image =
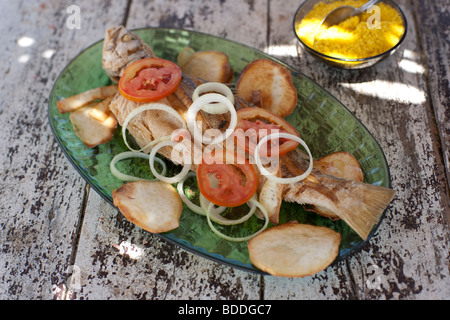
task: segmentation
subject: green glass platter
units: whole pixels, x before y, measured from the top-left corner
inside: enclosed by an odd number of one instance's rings
[[[251,61],[262,58],[272,59],[288,68],[293,73],[293,80],[298,92],[298,106],[287,119],[299,132],[316,158],[338,151],[349,151],[360,163],[364,176],[364,182],[391,188],[389,169],[383,152],[376,140],[360,121],[338,100],[309,78],[282,62],[258,50],[236,42],[198,32],[167,28],[146,28],[133,31],[151,46],[157,56],[176,62],[177,55],[182,48],[189,46],[196,50],[218,50],[228,55],[236,79],[243,68]],[[125,183],[112,175],[109,168],[110,162],[115,155],[127,150],[119,127],[110,142],[93,148],[86,147],[74,133],[68,114],[60,114],[56,106],[57,101],[93,88],[107,85],[112,83],[102,67],[102,40],[81,51],[63,70],[54,85],[49,99],[48,116],[52,130],[64,153],[71,163],[92,188],[113,206],[112,191]],[[194,213],[185,207],[178,228],[170,232],[159,234],[160,237],[181,247],[202,256],[224,264],[248,271],[265,274],[252,265],[249,258],[246,242],[232,242],[222,239],[211,231],[205,217]],[[342,221],[333,221],[303,209],[301,205],[290,203],[283,203],[280,213],[280,223],[296,220],[301,223],[305,223],[329,227],[342,235],[339,254],[334,263],[357,251],[376,232],[379,224],[375,226],[366,241],[362,239]],[[253,233],[262,226],[262,221],[255,216],[240,226],[225,227],[220,230],[231,236],[243,236]],[[118,168],[129,174],[151,178],[151,173],[146,162],[135,159],[121,162]],[[168,163],[170,169],[174,172],[178,170],[175,165]],[[384,213],[379,223],[384,219]],[[195,186],[191,189],[195,192]]]

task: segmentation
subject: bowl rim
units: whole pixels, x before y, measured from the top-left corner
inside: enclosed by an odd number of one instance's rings
[[[406,36],[408,27],[408,23],[405,15],[403,11],[397,3],[393,0],[389,0],[394,6],[397,11],[400,15],[404,23],[404,30],[403,34],[398,43],[391,48],[377,55],[363,58],[353,59],[340,58],[326,55],[317,51],[304,43],[300,38],[296,31],[296,27],[297,16],[302,7],[310,0],[304,0],[297,9],[294,15],[292,25],[294,33],[296,37],[303,46],[308,50],[314,53],[314,54],[323,58],[337,62],[366,62],[387,56],[389,54],[394,52],[401,44],[404,40]],[[381,1],[384,2],[384,0]]]

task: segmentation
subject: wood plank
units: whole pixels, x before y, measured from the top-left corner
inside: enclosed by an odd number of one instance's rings
[[[271,6],[270,44],[266,50],[276,55],[313,79],[338,98],[364,123],[380,144],[386,155],[392,177],[392,184],[397,193],[378,232],[360,252],[353,255],[343,264],[309,278],[301,279],[287,279],[265,278],[265,298],[283,299],[287,298],[304,299],[313,298],[326,299],[333,298],[356,299],[432,299],[449,297],[449,275],[448,264],[449,240],[446,216],[450,209],[448,195],[446,191],[445,171],[434,131],[435,126],[428,94],[426,78],[422,72],[427,66],[422,65],[420,47],[417,41],[417,29],[413,15],[414,10],[409,1],[397,1],[407,16],[409,27],[406,41],[394,56],[369,69],[357,71],[340,70],[320,63],[298,47],[291,26],[293,16],[297,1],[288,1],[282,6]],[[404,67],[408,64],[415,66],[411,71]]]
[[[430,97],[430,101],[434,111],[434,115],[437,123],[437,129],[440,141],[440,146],[443,151],[443,158],[446,168],[446,176],[448,185],[450,188],[450,82],[450,36],[449,32],[450,16],[450,0],[444,0],[434,5],[427,5],[421,1],[413,1],[415,10],[415,18],[420,26],[421,31],[418,35],[423,54],[422,59],[422,63],[427,69],[426,75],[429,85],[428,89]],[[448,221],[450,221],[450,212],[447,216]]]
[[[2,44],[0,72],[4,80],[0,86],[2,101],[0,107],[0,130],[3,141],[0,145],[1,180],[0,185],[0,209],[2,213],[0,221],[2,255],[0,261],[0,299],[52,299],[64,285],[68,276],[66,271],[71,262],[83,201],[85,184],[61,152],[47,122],[47,103],[53,84],[62,68],[81,50],[102,36],[105,24],[113,17],[122,21],[124,9],[121,1],[110,2],[108,6],[94,8],[91,1],[78,1],[81,12],[81,30],[68,30],[66,8],[71,5],[72,1],[48,1],[44,3],[24,1],[0,1],[0,15],[3,31],[0,35]]]
[[[127,28],[158,27],[172,27],[198,31],[222,37],[249,45],[256,48],[265,48],[267,40],[266,38],[267,30],[267,0],[251,1],[245,1],[223,0],[214,2],[207,0],[184,1],[178,0],[169,1],[159,0],[141,3],[133,3],[131,7],[127,23]]]
[[[89,196],[77,254],[74,264],[80,272],[80,288],[70,291],[68,297],[72,299],[235,299],[260,299],[260,276],[222,265],[191,253],[167,242],[136,227],[122,217],[120,213],[91,190]],[[243,23],[224,24],[224,16],[231,16],[229,11],[242,21],[248,14],[262,26],[266,24],[266,9],[265,2],[254,3],[223,1],[218,5],[213,5],[208,1],[171,1],[159,0],[143,3],[134,1],[130,8],[126,26],[130,29],[148,26],[175,27],[207,32],[220,36],[233,35],[236,41],[247,39],[238,32],[238,28],[250,29],[250,25]],[[252,45],[265,46],[265,29],[261,27],[261,32],[251,39]],[[131,250],[129,255],[123,250]],[[138,258],[131,258],[134,253]]]

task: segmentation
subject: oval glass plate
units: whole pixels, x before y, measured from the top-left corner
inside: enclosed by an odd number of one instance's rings
[[[347,151],[354,155],[360,163],[364,174],[364,182],[390,187],[389,169],[382,149],[370,133],[352,114],[345,106],[312,80],[285,64],[256,49],[225,39],[197,32],[176,29],[160,28],[147,28],[133,31],[151,46],[158,56],[175,62],[179,51],[187,45],[196,50],[219,50],[228,55],[235,74],[235,81],[243,68],[251,61],[261,58],[271,59],[287,67],[292,72],[294,84],[298,91],[298,106],[287,119],[299,131],[311,150],[314,157],[320,157],[336,151]],[[110,84],[110,80],[102,68],[102,49],[103,41],[99,41],[83,51],[72,60],[61,73],[55,83],[49,99],[48,114],[51,127],[65,155],[91,187],[112,205],[112,191],[124,183],[111,174],[109,167],[111,159],[120,152],[127,151],[119,127],[112,141],[94,148],[86,148],[74,133],[68,114],[60,114],[56,106],[56,101],[93,88]],[[190,251],[218,262],[252,272],[263,273],[252,265],[249,258],[246,242],[230,242],[215,235],[210,229],[204,216],[200,216],[184,208],[179,227],[171,232],[160,234],[161,237]],[[339,254],[334,263],[338,262],[361,247],[365,242],[341,220],[335,222],[304,210],[299,204],[283,203],[280,214],[280,223],[294,220],[305,223],[330,227],[340,233],[342,237]],[[233,236],[241,236],[252,233],[260,228],[263,222],[255,218],[237,227],[229,227],[223,230]],[[136,160],[125,160],[121,166],[129,174],[151,177],[147,163]],[[378,225],[373,228],[368,240],[377,229]]]

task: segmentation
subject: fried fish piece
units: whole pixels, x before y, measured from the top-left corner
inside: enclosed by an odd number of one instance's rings
[[[394,197],[395,193],[393,189],[352,180],[339,178],[331,175],[325,174],[314,168],[310,175],[305,179],[293,184],[286,185],[282,195],[285,201],[316,206],[332,212],[349,225],[362,239],[366,240],[372,229],[378,222],[382,214]],[[295,149],[280,158],[282,170],[282,177],[292,177],[297,176],[303,173],[307,170],[309,163],[306,159],[305,154],[299,149]]]
[[[316,168],[305,180],[289,185],[285,185],[283,189],[283,200],[296,203],[318,206],[334,213],[342,219],[365,240],[395,195],[395,191],[389,188],[367,184],[362,182],[339,178],[331,175],[322,173]],[[157,111],[150,111],[146,115],[142,114],[131,121],[128,127],[130,133],[141,147],[177,128],[172,126],[179,126],[178,119],[169,115],[163,115]],[[185,74],[176,91],[164,99],[164,103],[170,104],[183,118],[192,103],[192,94],[197,84],[196,80]],[[300,149],[296,149],[281,157],[281,177],[288,177],[296,176],[305,172],[309,164],[301,154]],[[274,79],[279,79],[288,86],[277,87],[273,81],[264,88],[277,88],[271,93],[290,92],[289,77],[285,78],[277,67],[270,67],[265,69],[258,68],[262,73],[258,74],[256,70],[251,72],[249,79],[258,80],[258,77],[265,78],[264,71],[272,72],[270,76]],[[128,114],[139,105],[122,97],[119,92],[110,104],[110,109],[116,117],[120,125]],[[206,115],[200,111],[199,115],[203,121],[204,128],[227,128],[227,118],[223,115]],[[105,67],[115,64],[109,60],[120,54],[120,52],[114,53],[109,52],[105,53],[107,46],[104,50]],[[139,56],[153,55],[153,51],[147,46],[141,45],[136,49],[143,51]],[[295,93],[295,97],[291,96],[288,109],[281,109],[283,115],[289,112],[297,95],[295,88],[289,95]],[[244,103],[238,102],[246,99],[236,95],[235,109],[249,106]],[[116,70],[119,74],[126,65],[121,63],[122,67]],[[114,48],[118,49],[122,47],[119,42]],[[125,41],[120,37],[116,37],[118,42]],[[276,99],[284,99],[284,94]],[[262,62],[271,66],[271,62]],[[264,82],[261,86],[263,87],[268,83]],[[138,53],[132,51],[133,55]]]
[[[314,168],[325,174],[331,175],[336,177],[363,182],[364,177],[359,163],[355,157],[348,152],[335,152],[314,161]],[[330,218],[332,220],[340,220],[339,216],[332,211],[316,205],[305,205],[306,210],[315,212],[322,216]]]
[[[106,72],[113,82],[118,83],[123,72],[131,63],[146,58],[156,57],[152,49],[139,37],[134,33],[128,30],[123,26],[109,28],[106,32],[103,47],[102,67]]]

